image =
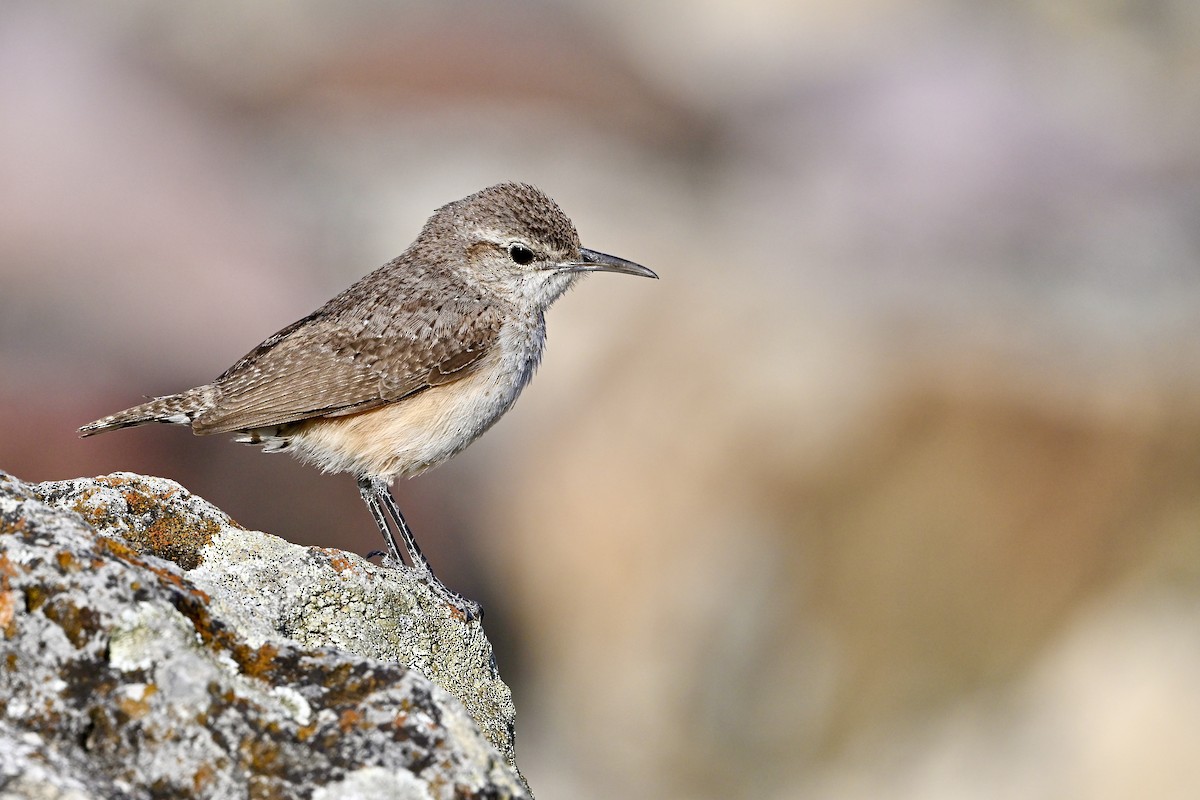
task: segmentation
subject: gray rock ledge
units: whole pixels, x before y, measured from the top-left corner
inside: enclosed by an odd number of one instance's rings
[[[531,796],[513,761],[513,705],[479,621],[468,623],[405,569],[387,569],[342,551],[300,547],[264,533],[242,529],[222,512],[170,480],[122,473],[90,479],[28,484],[0,471],[0,798],[48,798],[522,798]]]

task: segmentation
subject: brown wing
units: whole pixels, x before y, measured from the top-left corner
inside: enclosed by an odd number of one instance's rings
[[[352,315],[332,304],[274,335],[234,365],[215,382],[220,395],[213,408],[193,420],[196,433],[213,434],[278,425],[310,418],[337,416],[362,411],[404,398],[429,387],[449,383],[471,373],[496,343],[503,317],[498,306],[477,298],[459,297],[436,306],[419,301],[394,309],[394,315],[385,314],[387,309],[358,307]]]

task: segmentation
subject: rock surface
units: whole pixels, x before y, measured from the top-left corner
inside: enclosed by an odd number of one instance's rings
[[[512,701],[478,621],[467,622],[406,570],[387,569],[340,551],[299,547],[267,534],[241,529],[220,511],[172,481],[123,473],[96,478],[28,485],[0,471],[0,800],[19,797],[501,798],[531,796],[514,762]]]

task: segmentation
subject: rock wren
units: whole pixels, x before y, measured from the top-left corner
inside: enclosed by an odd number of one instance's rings
[[[264,452],[287,452],[328,472],[350,472],[357,478],[359,491],[385,539],[392,563],[403,563],[386,517],[395,523],[412,564],[444,598],[470,618],[478,616],[478,606],[449,590],[433,573],[388,489],[393,478],[414,476],[451,458],[482,434],[510,408],[537,368],[546,338],[544,311],[585,272],[609,271],[655,278],[657,274],[638,264],[582,247],[573,223],[553,200],[531,186],[506,182],[437,209],[406,252],[353,284],[313,313],[270,336],[212,382],[181,393],[158,398],[82,426],[81,436],[153,422],[189,425],[196,434],[235,433],[235,441],[262,445]]]

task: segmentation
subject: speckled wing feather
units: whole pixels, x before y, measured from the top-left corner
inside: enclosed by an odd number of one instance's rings
[[[432,303],[418,291],[421,272],[384,275],[391,291],[381,292],[378,278],[374,284],[375,297],[362,296],[363,280],[308,317],[278,332],[241,359],[214,382],[219,394],[215,404],[192,421],[196,433],[213,434],[274,426],[315,417],[332,417],[362,411],[399,400],[430,387],[452,382],[471,373],[495,344],[504,318],[501,307],[481,293],[464,286],[441,303]]]

